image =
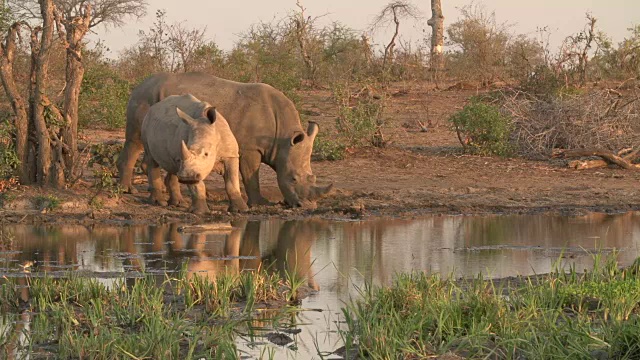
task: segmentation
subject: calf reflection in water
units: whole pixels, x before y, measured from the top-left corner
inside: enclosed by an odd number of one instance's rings
[[[239,261],[240,252],[239,252],[242,235],[244,231],[244,224],[235,224],[232,230],[224,237],[223,246],[215,246],[220,245],[220,241],[214,241],[220,236],[203,234],[191,234],[186,243],[182,240],[173,242],[171,247],[174,252],[188,252],[194,254],[189,259],[186,267],[187,271],[187,277],[192,278],[194,274],[207,278],[212,281],[215,281],[218,275],[223,273],[232,274],[237,274],[240,268]]]

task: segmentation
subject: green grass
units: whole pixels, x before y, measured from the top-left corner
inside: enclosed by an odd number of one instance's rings
[[[390,287],[365,286],[360,290],[362,297],[346,304],[342,311],[347,326],[339,331],[349,353],[359,352],[364,359],[423,359],[451,352],[467,359],[590,359],[595,358],[640,359],[640,261],[628,268],[619,268],[614,256],[605,259],[595,254],[595,267],[587,272],[579,273],[574,268],[541,276],[494,280],[479,278],[463,280],[422,273],[398,274]],[[161,278],[149,276],[133,279],[121,279],[109,286],[96,280],[72,274],[64,278],[26,276],[0,279],[0,312],[4,324],[11,324],[8,331],[0,332],[0,358],[8,356],[5,352],[15,348],[29,352],[32,359],[49,358],[74,359],[155,359],[238,358],[237,336],[260,337],[263,332],[286,327],[288,318],[301,309],[294,306],[303,279],[299,274],[287,273],[283,277],[261,268],[255,272],[220,273],[213,279],[190,274],[184,268],[174,277]],[[280,309],[265,311],[266,303],[278,305]],[[262,356],[269,357],[275,354],[265,352]]]
[[[163,359],[238,358],[235,329],[251,321],[258,309],[266,306],[266,302],[286,307],[291,291],[279,276],[262,269],[255,272],[245,272],[238,274],[220,274],[213,280],[181,271],[177,277],[161,279],[150,276],[133,279],[119,279],[111,286],[107,286],[95,279],[85,278],[72,274],[65,278],[39,277],[6,278],[0,281],[0,315],[10,324],[21,316],[29,316],[28,343],[20,344],[17,340],[21,332],[18,323],[13,324],[12,331],[0,332],[0,359],[7,355],[5,351],[17,347],[30,353],[32,359],[46,358],[75,359]],[[29,300],[25,303],[20,286],[29,283]]]
[[[347,344],[356,343],[355,351],[372,359],[418,359],[451,352],[466,358],[533,359],[591,359],[604,354],[612,359],[640,359],[640,320],[638,316],[640,299],[640,277],[637,265],[621,270],[613,258],[605,260],[596,257],[596,265],[592,271],[578,274],[574,269],[538,277],[522,278],[516,281],[488,281],[481,278],[463,281],[420,273],[398,275],[390,287],[366,287],[361,290],[363,299],[349,303],[343,311],[348,327],[342,334]]]

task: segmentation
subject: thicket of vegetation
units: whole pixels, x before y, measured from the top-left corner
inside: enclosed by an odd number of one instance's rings
[[[548,135],[556,131],[574,131],[582,125],[575,123],[549,132],[548,124],[535,115],[540,108],[549,108],[575,106],[574,95],[591,99],[584,89],[594,81],[612,80],[621,81],[637,79],[640,74],[640,24],[633,28],[622,42],[615,44],[598,30],[596,19],[588,15],[585,28],[566,38],[558,50],[549,45],[549,31],[541,28],[535,36],[515,34],[509,24],[500,22],[497,15],[480,6],[470,5],[462,8],[462,16],[446,26],[445,71],[430,71],[429,39],[412,44],[401,41],[402,26],[416,20],[427,23],[409,1],[395,1],[382,8],[372,28],[365,32],[357,31],[342,23],[320,24],[319,18],[309,14],[299,1],[286,18],[256,23],[241,34],[231,50],[223,51],[207,36],[206,29],[190,28],[187,22],[168,23],[166,11],[158,10],[151,28],[139,32],[137,42],[120,53],[116,59],[108,58],[103,44],[83,45],[82,61],[84,72],[78,98],[77,120],[79,127],[119,128],[125,124],[125,108],[130,89],[150,74],[161,72],[201,71],[237,81],[265,82],[281,90],[295,102],[300,104],[299,91],[307,89],[330,89],[337,107],[336,136],[320,137],[314,153],[318,159],[339,159],[344,157],[346,148],[366,145],[385,146],[387,142],[382,131],[387,105],[391,99],[386,95],[389,83],[399,81],[430,81],[439,85],[459,81],[470,82],[481,88],[498,82],[515,85],[526,103],[515,103],[511,93],[490,104],[500,110],[500,116],[508,118],[506,143],[491,146],[499,151],[467,146],[483,153],[504,155],[510,149],[522,154],[549,153],[556,146],[582,146],[590,140],[576,142],[556,140],[560,138],[577,138],[566,134]],[[64,104],[68,41],[55,37],[49,55],[49,84],[45,93],[52,104]],[[31,49],[26,41],[17,41],[13,64],[15,81],[24,97],[28,99]],[[15,147],[15,140],[0,142],[0,158],[3,176],[19,167],[11,153]],[[371,43],[369,33],[386,24],[396,25],[396,31],[388,43],[378,47]],[[14,115],[5,99],[3,131],[14,134]],[[9,7],[2,12],[2,32],[8,32],[14,16]],[[616,127],[618,121],[607,108],[611,103],[606,103],[600,113],[608,122],[603,126]],[[636,119],[630,104],[623,107],[627,121]],[[127,0],[141,11],[147,7],[145,1]],[[617,144],[617,148],[636,145],[633,135],[632,140]],[[474,137],[458,127],[465,142]],[[55,0],[56,4],[74,3],[72,0]],[[522,139],[525,130],[535,132]],[[615,109],[627,102],[619,99]],[[586,132],[598,132],[598,126]],[[496,120],[484,121],[491,126]]]

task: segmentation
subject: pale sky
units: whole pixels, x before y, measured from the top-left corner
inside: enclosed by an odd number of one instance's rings
[[[250,25],[257,22],[283,18],[296,8],[296,0],[230,0],[224,1],[202,0],[148,0],[149,5],[146,17],[137,22],[132,19],[123,28],[111,29],[98,28],[89,38],[93,40],[100,38],[111,51],[110,56],[116,57],[120,50],[135,43],[139,30],[149,28],[153,22],[156,9],[166,9],[168,23],[186,20],[188,26],[202,28],[206,26],[209,37],[225,50],[231,49],[239,34],[248,29]],[[584,28],[585,20],[585,13],[589,12],[597,18],[599,28],[611,37],[616,43],[628,34],[627,28],[640,23],[640,0],[485,0],[474,2],[483,5],[488,10],[495,10],[497,21],[512,23],[514,32],[535,35],[536,28],[548,26],[553,34],[552,39],[553,45],[559,45],[563,38]],[[373,16],[383,8],[391,0],[302,0],[309,16],[325,15],[319,19],[320,24],[327,24],[333,21],[338,21],[357,30],[367,30]],[[426,19],[431,16],[429,0],[413,0],[414,4],[424,12],[425,20],[421,23],[401,23],[401,35],[404,39],[416,43],[423,37],[422,30],[426,28]],[[445,27],[460,17],[459,7],[469,4],[469,0],[442,0]],[[373,38],[375,43],[381,43],[389,38],[388,34],[382,33]]]

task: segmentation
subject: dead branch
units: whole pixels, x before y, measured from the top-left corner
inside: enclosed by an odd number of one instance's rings
[[[595,156],[600,157],[609,164],[614,164],[619,166],[625,169],[640,169],[640,165],[636,164],[632,164],[630,161],[623,157],[618,156],[613,152],[609,150],[603,149],[591,148],[593,149],[582,149],[560,150],[556,150],[552,157],[561,158],[586,157]]]
[[[570,96],[548,100],[540,99],[523,92],[510,90],[502,94],[500,102],[503,112],[511,117],[514,129],[512,139],[519,149],[519,153],[525,156],[550,156],[553,149],[559,148],[566,149],[591,148],[606,149],[610,151],[626,148],[637,149],[640,145],[640,133],[637,128],[640,123],[640,102],[635,94],[625,94],[621,97],[606,90],[598,90],[575,96]]]
[[[577,160],[569,161],[568,166],[570,168],[578,170],[584,170],[589,169],[606,167],[610,164],[603,160],[595,159],[597,160]]]

